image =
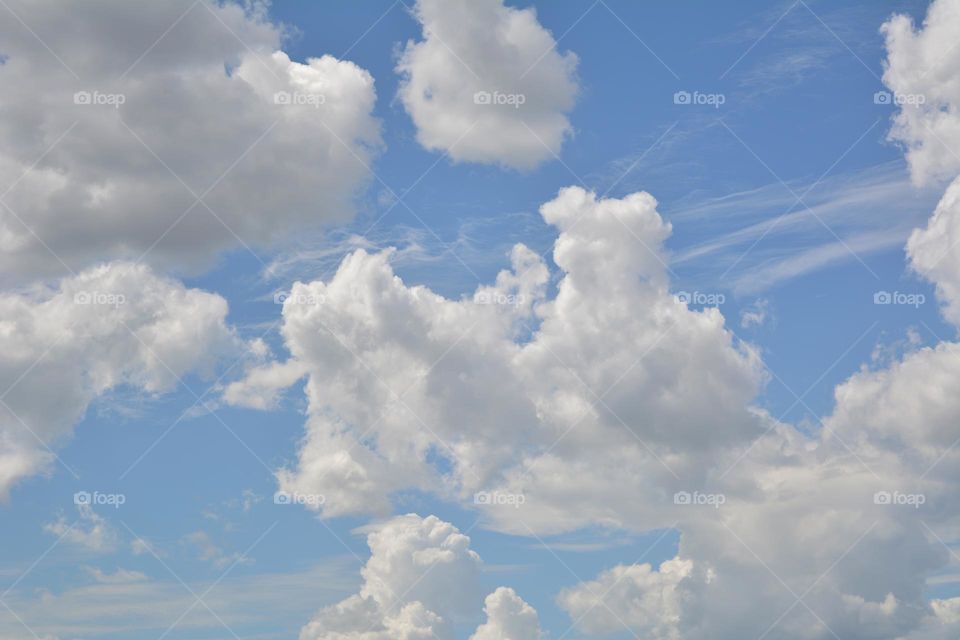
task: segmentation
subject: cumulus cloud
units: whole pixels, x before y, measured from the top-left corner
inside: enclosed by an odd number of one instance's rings
[[[418,0],[413,12],[423,27],[423,41],[408,43],[396,67],[402,78],[399,97],[416,125],[418,142],[427,149],[446,152],[454,161],[493,163],[527,170],[558,154],[571,128],[566,114],[571,110],[578,90],[575,72],[578,58],[571,52],[561,54],[551,33],[541,26],[533,9],[516,9],[505,6],[502,0]]]
[[[207,373],[224,354],[238,351],[239,343],[232,329],[226,325],[227,302],[221,297],[157,275],[143,265],[117,262],[95,267],[60,281],[55,287],[35,286],[16,292],[0,293],[0,350],[5,354],[0,363],[0,388],[4,389],[0,409],[0,496],[7,497],[10,489],[19,479],[50,467],[57,444],[69,435],[94,398],[123,384],[154,395],[171,389],[189,372]]]
[[[681,534],[677,555],[654,571],[646,565],[616,566],[595,579],[562,592],[559,601],[577,627],[588,633],[605,633],[629,628],[633,634],[661,640],[754,637],[798,639],[839,637],[860,639],[907,638],[924,626],[934,628],[935,613],[926,597],[926,577],[946,566],[950,555],[926,528],[949,531],[955,526],[953,464],[924,481],[922,464],[903,461],[898,451],[882,450],[883,433],[871,433],[860,443],[845,431],[840,408],[827,421],[821,436],[803,437],[792,427],[781,425],[755,442],[724,478],[716,477],[709,491],[725,497],[720,508],[688,501],[660,514],[658,523],[672,518]],[[869,414],[854,416],[858,425],[870,432]],[[922,495],[925,502],[917,508],[904,500]],[[912,449],[903,459],[915,458]],[[856,376],[846,384],[858,384]]]
[[[283,309],[287,361],[254,368],[226,394],[254,405],[276,403],[277,392],[303,377],[308,401],[306,434],[294,464],[277,472],[282,489],[326,495],[322,516],[389,512],[393,493],[411,488],[463,503],[482,511],[485,524],[502,532],[546,534],[597,525],[642,531],[675,529],[681,533],[675,556],[654,567],[647,564],[611,566],[593,579],[564,589],[557,601],[583,633],[612,633],[627,627],[635,635],[659,640],[756,637],[941,640],[956,636],[958,601],[928,599],[927,579],[948,565],[950,544],[960,537],[957,479],[960,408],[952,392],[960,384],[960,346],[951,340],[863,367],[835,388],[834,408],[811,433],[776,421],[752,404],[765,379],[758,354],[733,337],[718,309],[695,309],[671,295],[664,245],[671,227],[658,215],[653,197],[639,192],[621,199],[601,199],[577,187],[563,190],[540,210],[545,221],[558,229],[552,260],[559,269],[555,295],[546,263],[521,244],[495,282],[454,301],[421,286],[408,286],[392,271],[389,253],[351,253],[329,281],[297,284]],[[888,63],[884,82],[896,93],[899,111],[891,136],[905,143],[915,182],[956,177],[960,164],[942,146],[956,144],[957,4],[936,0],[919,31],[903,16],[886,24]],[[960,186],[951,185],[925,229],[913,232],[907,250],[911,267],[936,285],[946,318],[960,321]],[[345,634],[312,638],[357,638],[355,618],[379,632],[371,638],[444,632],[445,612],[422,601],[396,603],[397,614],[388,621],[374,597],[360,594],[315,619]],[[507,634],[504,611],[514,623],[527,618],[506,589],[487,599],[488,622],[475,635]],[[424,43],[407,47],[404,70]]]
[[[896,14],[881,27],[886,40],[887,58],[883,79],[900,105],[889,137],[905,145],[913,182],[924,184],[934,180],[952,180],[960,170],[960,162],[955,151],[960,145],[960,84],[956,80],[956,70],[960,64],[960,49],[956,45],[960,37],[960,8],[953,0],[934,0],[930,5],[922,27],[917,29],[908,15]]]
[[[763,421],[748,406],[763,379],[756,353],[733,338],[716,308],[695,311],[669,293],[662,244],[670,231],[649,194],[637,193],[622,199],[601,199],[579,188],[567,188],[540,210],[545,220],[560,229],[553,256],[562,273],[554,299],[545,294],[550,271],[538,256],[522,244],[513,248],[511,269],[501,272],[493,284],[479,287],[471,298],[451,301],[423,287],[409,287],[391,271],[389,251],[373,255],[359,250],[346,258],[330,282],[297,283],[283,309],[283,336],[292,356],[280,369],[307,373],[308,424],[296,466],[279,471],[280,486],[286,491],[324,495],[323,515],[388,511],[392,491],[414,488],[470,502],[478,491],[496,496],[483,507],[505,528],[520,527],[509,515],[518,493],[524,495],[524,518],[545,530],[567,529],[597,521],[621,524],[662,503],[666,495],[642,490],[648,484],[678,488],[680,475],[701,483],[706,462],[758,435]],[[284,383],[295,376],[277,375],[278,365],[268,363],[227,389],[226,399],[271,395],[269,382]],[[595,497],[616,487],[637,497],[627,503]]]
[[[955,440],[960,416],[948,390],[957,386],[955,344],[914,351],[887,369],[859,371],[837,389],[835,408],[820,431],[808,435],[750,405],[765,380],[757,353],[731,336],[718,309],[693,309],[670,293],[663,245],[670,232],[648,193],[603,200],[578,188],[568,188],[540,209],[545,220],[559,229],[552,258],[560,270],[555,296],[548,295],[549,269],[522,244],[511,253],[512,267],[468,298],[452,300],[404,282],[390,269],[390,253],[349,255],[329,282],[299,283],[284,308],[283,336],[292,358],[278,366],[306,372],[307,432],[295,464],[277,473],[282,489],[326,495],[322,516],[391,509],[391,494],[411,487],[474,506],[492,528],[519,534],[545,534],[596,525],[637,530],[676,528],[681,534],[677,555],[659,566],[614,566],[591,582],[564,590],[559,601],[585,631],[600,633],[628,626],[657,639],[746,637],[827,638],[831,632],[857,639],[903,637],[944,626],[925,594],[926,578],[947,563],[948,553],[926,527],[951,532],[956,526]],[[270,396],[272,376],[256,368],[232,390],[240,397],[249,384]],[[425,611],[409,610],[418,630],[429,626]],[[371,606],[358,601],[347,612]]]
[[[358,593],[318,612],[312,621],[301,630],[300,640],[448,640],[453,638],[452,624],[470,615],[479,605],[479,580],[480,558],[470,547],[470,539],[452,525],[433,516],[423,518],[414,514],[396,517],[372,527],[367,538],[371,556],[361,571],[363,583]],[[510,639],[515,640],[537,640],[539,629],[536,612],[510,589],[500,588],[486,599],[488,622],[477,629],[474,640]],[[507,637],[502,633],[517,633]]]
[[[488,620],[478,628],[469,640],[536,640],[542,637],[537,614],[535,610],[518,596],[514,590],[508,587],[501,587],[486,597],[484,609]]]
[[[558,598],[559,605],[588,633],[611,633],[626,628],[635,634],[651,638],[677,640],[682,637],[677,627],[682,611],[680,583],[692,572],[692,562],[683,560],[664,561],[656,572],[647,564],[615,567],[600,574],[597,579],[562,591]]]
[[[805,436],[789,425],[777,424],[731,460],[726,472],[713,478],[711,489],[725,500],[718,510],[688,509],[677,514],[677,527],[682,533],[677,555],[654,572],[648,567],[615,567],[591,581],[562,592],[559,602],[583,629],[604,632],[624,623],[655,638],[762,637],[940,640],[957,636],[959,599],[928,599],[928,577],[946,568],[960,531],[956,478],[960,459],[960,407],[952,391],[960,384],[960,343],[948,340],[863,367],[835,388],[833,409],[818,432]],[[953,49],[956,39],[942,40],[958,24],[956,3],[934,2],[921,32],[914,32],[905,18],[896,17],[885,26],[891,53],[890,86],[898,91],[921,90],[897,74],[910,74],[914,82],[944,82],[942,96],[954,85],[941,74],[957,60],[936,64]],[[959,189],[957,180],[947,190],[925,228],[915,230],[906,246],[911,268],[935,284],[946,320],[958,324]],[[939,126],[936,136],[949,136],[953,101],[928,123],[914,118],[920,111],[902,110],[893,132],[901,136],[912,126],[920,139],[907,151],[915,178],[922,180],[957,172],[957,167],[929,147],[934,138],[918,132]],[[685,575],[679,580],[668,580],[662,567],[682,562]]]
[[[959,176],[948,188],[925,228],[913,230],[907,245],[907,253],[913,270],[936,285],[937,295],[944,307],[943,311],[946,319],[955,325],[960,327],[960,250],[960,180]]]
[[[75,271],[103,259],[146,257],[157,264],[186,269],[208,264],[218,251],[243,244],[261,246],[282,238],[290,229],[349,219],[355,192],[367,180],[369,162],[379,143],[379,123],[370,115],[376,98],[372,76],[355,64],[324,55],[296,63],[281,50],[283,28],[267,21],[264,5],[203,2],[111,3],[73,2],[67,11],[59,2],[10,0],[0,27],[0,160],[0,269],[8,280],[66,272],[61,260]]]

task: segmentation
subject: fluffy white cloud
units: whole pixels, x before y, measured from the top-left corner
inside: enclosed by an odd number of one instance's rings
[[[649,508],[660,510],[667,494],[648,490],[650,486],[670,486],[669,496],[684,483],[702,484],[708,461],[748,442],[761,431],[762,419],[747,408],[763,378],[756,353],[733,339],[717,309],[692,310],[668,292],[662,245],[670,230],[657,213],[655,200],[645,192],[603,201],[579,188],[567,188],[541,210],[546,221],[560,228],[553,259],[563,271],[555,299],[546,298],[547,268],[536,254],[520,244],[512,251],[512,269],[501,273],[493,285],[479,287],[471,299],[448,300],[422,287],[408,287],[391,271],[388,252],[372,255],[359,251],[347,257],[331,281],[295,285],[284,307],[283,335],[292,357],[287,363],[257,369],[227,390],[226,399],[271,396],[270,382],[284,384],[306,370],[309,407],[307,432],[296,467],[280,471],[280,485],[287,491],[325,495],[324,515],[387,511],[391,492],[412,487],[470,501],[480,490],[496,494],[485,508],[501,527],[523,531],[500,496],[525,495],[525,521],[544,530],[566,529],[598,521],[619,525],[638,518]]]
[[[835,406],[818,433],[805,437],[788,425],[777,425],[732,459],[728,471],[714,478],[710,489],[725,500],[719,509],[686,507],[675,515],[682,536],[677,557],[664,565],[682,562],[687,574],[675,582],[646,568],[618,567],[561,595],[561,603],[584,630],[611,631],[624,623],[655,638],[764,637],[797,639],[837,637],[943,640],[957,636],[957,599],[927,600],[927,579],[947,566],[951,554],[943,541],[952,544],[960,537],[957,473],[960,462],[960,406],[953,392],[960,384],[960,343],[945,341],[927,349],[914,346],[905,355],[874,370],[865,366],[835,389]],[[946,318],[957,324],[960,210],[956,181],[947,191],[926,227],[915,231],[906,247],[912,268],[936,284]],[[953,20],[957,13],[936,2],[923,33],[939,33],[939,20]],[[915,164],[929,159],[920,152]]]
[[[264,6],[184,0],[156,3],[96,3],[10,0],[5,6],[0,28],[0,190],[0,266],[6,280],[66,271],[54,254],[76,271],[100,259],[136,258],[148,251],[150,261],[183,269],[208,264],[219,250],[243,244],[259,246],[281,239],[289,229],[349,219],[355,190],[367,180],[370,157],[379,143],[379,123],[370,115],[375,101],[373,77],[354,64],[325,55],[298,64],[281,51],[282,29],[266,20]]]
[[[463,501],[482,490],[479,508],[494,528],[515,533],[551,533],[596,524],[643,531],[673,527],[681,532],[677,556],[654,567],[618,565],[560,593],[559,602],[583,633],[617,632],[625,625],[636,635],[663,640],[758,637],[807,640],[831,638],[941,640],[957,635],[957,600],[928,600],[927,579],[949,563],[948,543],[960,538],[957,469],[960,464],[960,408],[952,392],[960,383],[960,346],[949,341],[861,369],[836,388],[834,409],[813,434],[774,421],[750,404],[764,380],[756,353],[732,338],[718,310],[693,310],[670,296],[663,244],[670,231],[647,193],[603,201],[579,189],[566,189],[540,211],[559,231],[553,259],[561,271],[555,297],[547,296],[548,268],[524,246],[514,248],[511,268],[470,299],[448,300],[423,287],[406,286],[390,269],[389,254],[352,253],[330,281],[297,285],[298,298],[322,303],[285,305],[283,334],[292,358],[253,372],[232,390],[239,397],[250,389],[269,402],[287,381],[305,373],[309,405],[307,431],[296,465],[278,473],[282,488],[326,494],[323,516],[389,508],[391,492],[412,488]],[[958,100],[953,74],[958,11],[955,3],[934,2],[922,32],[897,16],[885,26],[890,57],[885,81],[899,95],[924,94],[926,104],[903,103],[892,136],[906,143],[915,181],[955,176],[960,164],[933,147],[939,137],[952,145]],[[959,321],[960,186],[950,187],[926,228],[915,232],[908,245],[911,267],[935,283],[948,320]],[[419,633],[429,626],[428,609],[409,612]],[[499,633],[488,601],[489,633]],[[672,500],[678,490],[692,500]]]
[[[537,614],[533,608],[519,597],[513,589],[506,587],[501,587],[486,597],[484,609],[488,620],[478,628],[469,640],[536,640],[542,637]]]
[[[554,297],[547,297],[548,268],[523,245],[513,249],[513,267],[469,299],[451,300],[402,282],[389,267],[389,254],[352,253],[329,282],[298,284],[284,308],[284,337],[292,358],[253,372],[231,390],[239,398],[249,387],[272,398],[271,379],[279,385],[307,371],[308,429],[296,465],[278,473],[284,490],[324,494],[323,516],[390,508],[391,492],[412,488],[471,503],[477,491],[489,526],[519,534],[559,532],[596,524],[638,530],[675,527],[682,533],[677,557],[659,567],[615,567],[589,585],[568,589],[560,600],[587,632],[620,629],[624,624],[657,638],[758,637],[770,628],[774,638],[832,638],[829,630],[854,639],[901,637],[936,627],[939,618],[924,596],[926,576],[945,565],[948,555],[923,524],[948,533],[956,526],[956,456],[943,450],[959,437],[957,408],[946,390],[957,386],[954,344],[916,352],[888,370],[859,372],[837,389],[837,406],[820,434],[805,435],[749,406],[764,379],[758,355],[732,337],[717,309],[692,310],[669,293],[662,245],[670,230],[656,212],[654,198],[642,193],[606,201],[573,187],[542,207],[544,219],[559,229],[553,260],[562,271]],[[922,511],[908,504],[876,504],[874,494],[885,491],[897,496],[924,495]],[[591,609],[597,590],[612,586],[606,604]],[[680,490],[699,497],[688,504],[673,503]]]
[[[152,394],[172,389],[181,377],[193,371],[208,373],[219,358],[237,349],[238,339],[226,323],[227,303],[222,297],[158,276],[145,266],[126,263],[109,263],[64,279],[54,288],[37,286],[15,293],[0,293],[0,394],[0,496],[5,497],[17,480],[48,467],[57,443],[68,436],[92,400],[110,389],[126,384]]]
[[[452,638],[452,624],[469,616],[479,605],[479,556],[469,548],[470,539],[452,525],[433,516],[422,518],[413,513],[391,519],[371,528],[368,538],[371,555],[361,572],[364,581],[358,594],[321,610],[301,631],[300,640],[446,640]],[[513,640],[537,640],[539,627],[536,612],[509,589],[502,588],[487,597],[488,622],[480,627],[474,636],[475,640],[492,640],[506,637],[501,632],[518,633],[509,637]]]
[[[871,436],[868,443],[856,443],[844,433],[852,454],[837,435],[842,429],[839,418],[829,418],[822,438],[800,436],[792,427],[780,426],[758,440],[725,478],[716,478],[709,491],[724,497],[722,506],[686,504],[660,514],[658,524],[672,519],[681,533],[678,554],[655,571],[646,566],[615,567],[592,581],[561,593],[560,603],[581,631],[601,633],[629,628],[634,635],[659,639],[770,637],[796,640],[838,637],[862,639],[905,638],[936,618],[926,595],[926,577],[947,565],[948,553],[927,531],[925,524],[946,536],[955,524],[955,481],[955,466],[924,482],[921,467],[902,463],[897,452],[881,451],[882,433]],[[924,495],[925,503],[918,508],[900,501],[910,495]],[[877,491],[895,495],[891,504],[877,503]],[[864,425],[870,416],[857,416]]]
[[[279,401],[278,393],[282,390],[291,386],[303,377],[307,372],[305,367],[296,360],[284,363],[272,363],[249,372],[246,378],[241,383],[229,385],[224,394],[224,398],[227,403],[236,406],[262,410],[269,410],[275,408]]]
[[[913,181],[919,184],[941,179],[952,180],[960,170],[960,162],[956,150],[960,145],[960,84],[957,80],[956,71],[960,62],[960,49],[955,45],[960,39],[960,7],[954,0],[934,0],[930,6],[922,28],[917,30],[909,16],[897,14],[884,24],[882,30],[886,38],[887,61],[883,79],[901,104],[889,137],[906,145]]]
[[[960,178],[956,178],[948,188],[928,223],[926,228],[914,230],[907,244],[907,253],[913,270],[936,285],[938,298],[944,306],[944,316],[955,325],[960,326],[960,189]]]
[[[625,626],[633,633],[650,638],[676,640],[683,637],[677,628],[682,612],[682,598],[681,582],[691,574],[693,566],[691,561],[671,560],[664,562],[656,572],[647,564],[615,567],[600,574],[596,580],[562,591],[558,598],[558,603],[582,629],[590,633],[608,633],[623,630]]]
[[[558,53],[553,36],[539,24],[534,9],[516,9],[505,6],[502,0],[418,0],[413,12],[423,27],[423,41],[408,43],[396,68],[403,78],[399,96],[417,129],[417,140],[427,149],[446,152],[455,161],[494,163],[527,170],[558,153],[571,127],[566,115],[572,107],[578,90],[575,74],[577,59],[573,53]]]

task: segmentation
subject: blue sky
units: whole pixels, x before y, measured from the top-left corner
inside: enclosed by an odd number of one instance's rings
[[[506,2],[507,8],[536,8],[536,20],[553,35],[556,52],[575,52],[577,93],[562,146],[529,169],[463,160],[424,147],[400,93],[403,79],[395,70],[406,43],[424,39],[411,7],[399,2],[309,3],[275,0],[258,19],[286,27],[281,49],[298,64],[325,54],[353,62],[373,77],[382,139],[355,194],[353,218],[327,223],[326,213],[310,211],[292,224],[272,209],[257,212],[268,229],[274,215],[284,236],[271,244],[226,241],[200,266],[177,255],[151,265],[188,288],[215,292],[230,305],[225,321],[245,348],[219,357],[209,372],[186,369],[163,394],[121,383],[95,395],[72,430],[48,441],[58,460],[15,484],[0,511],[0,565],[9,609],[0,611],[0,637],[85,638],[294,638],[318,610],[358,592],[361,566],[370,556],[365,533],[392,514],[435,515],[466,533],[484,562],[480,580],[484,594],[507,584],[535,609],[547,638],[636,637],[622,628],[607,634],[574,627],[556,595],[617,565],[650,562],[654,568],[678,554],[681,531],[644,517],[618,528],[598,520],[562,533],[549,525],[528,534],[485,518],[475,505],[415,486],[396,486],[389,514],[348,513],[323,518],[308,509],[274,503],[278,468],[295,468],[311,410],[300,381],[279,392],[281,400],[264,412],[223,399],[225,387],[268,361],[284,362],[291,356],[276,295],[298,282],[330,281],[341,260],[359,246],[371,253],[396,246],[390,265],[408,287],[421,285],[450,300],[468,299],[510,265],[510,249],[520,241],[542,256],[550,270],[546,296],[555,296],[562,277],[550,251],[559,233],[537,211],[564,187],[575,185],[613,199],[646,190],[673,231],[662,247],[669,292],[713,295],[732,342],[752,345],[763,364],[753,407],[811,439],[821,435],[821,420],[835,412],[834,389],[858,371],[882,370],[908,353],[954,338],[954,327],[940,312],[934,284],[909,270],[904,247],[913,228],[923,227],[944,191],[942,183],[914,185],[902,146],[887,139],[898,106],[877,103],[887,51],[880,27],[895,12],[923,22],[926,1],[736,3]],[[30,15],[0,29],[0,52],[16,58]],[[91,517],[73,504],[76,492],[124,495],[122,506],[99,505]],[[960,596],[953,579],[926,583],[922,600]],[[917,306],[874,304],[877,291],[923,295]],[[11,293],[63,276],[39,272],[10,280]],[[456,625],[456,637],[467,638],[483,619],[480,603]],[[100,543],[75,543],[58,521],[105,537]],[[32,29],[55,52],[72,50],[43,24]],[[676,103],[677,92],[721,97],[722,105]],[[266,194],[296,187],[266,176],[254,190]],[[58,60],[37,49],[37,69],[59,68]],[[168,55],[162,43],[144,57],[144,67]],[[93,248],[94,262],[130,256]],[[257,338],[269,348],[270,357],[250,356]],[[538,328],[536,319],[517,340],[522,346]],[[802,637],[794,625],[769,637]],[[235,155],[225,151],[217,166],[226,169]],[[159,35],[169,22],[158,18],[151,30]],[[170,33],[195,18],[192,11]]]

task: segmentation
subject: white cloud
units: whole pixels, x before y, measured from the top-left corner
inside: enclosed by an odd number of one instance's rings
[[[0,111],[0,183],[8,209],[0,205],[0,269],[8,280],[66,271],[54,254],[75,270],[108,258],[137,258],[146,251],[150,261],[184,270],[210,264],[217,252],[243,243],[260,247],[282,239],[290,229],[349,219],[354,193],[368,179],[367,165],[379,143],[379,123],[370,115],[376,98],[372,76],[355,64],[325,55],[298,64],[281,51],[282,29],[266,20],[264,6],[182,0],[150,4],[112,3],[108,12],[100,5],[80,2],[66,11],[55,2],[11,0],[9,7],[35,34],[9,15],[0,24]],[[86,92],[92,104],[75,104],[76,92]],[[119,107],[95,102],[122,101]]]
[[[95,582],[102,584],[128,584],[146,581],[149,578],[143,573],[138,571],[119,568],[112,573],[104,571],[96,567],[86,567],[86,569]]]
[[[487,492],[476,506],[493,528],[523,535],[562,532],[593,524],[642,531],[674,527],[681,532],[678,554],[659,569],[620,566],[600,575],[593,586],[572,587],[561,600],[587,630],[620,629],[617,617],[655,637],[688,639],[758,637],[773,625],[779,638],[816,639],[829,635],[816,616],[842,637],[869,639],[908,636],[938,620],[924,595],[927,576],[946,565],[947,553],[922,524],[948,532],[956,530],[956,452],[942,453],[959,436],[960,411],[948,390],[956,387],[956,344],[915,351],[889,370],[859,372],[837,389],[837,405],[822,432],[807,436],[749,406],[764,380],[758,355],[732,337],[717,309],[692,310],[671,296],[662,246],[670,231],[647,193],[606,201],[573,187],[540,209],[546,221],[559,229],[553,257],[561,272],[555,296],[547,297],[548,267],[522,245],[513,250],[512,267],[470,299],[452,300],[402,282],[389,267],[390,253],[349,255],[329,282],[298,284],[284,308],[283,337],[292,356],[285,366],[307,370],[308,423],[296,465],[278,473],[282,489],[326,495],[322,516],[390,509],[391,493],[413,488],[471,504],[477,491]],[[875,492],[924,495],[923,510],[874,503]],[[722,507],[673,504],[678,491],[724,496]],[[588,610],[594,592],[612,585],[609,605]],[[371,605],[360,600],[343,603],[342,616],[356,616]],[[432,625],[420,609],[407,611],[417,630]]]
[[[918,482],[919,471],[898,461],[898,454],[876,451],[876,447],[842,437],[855,450],[852,456],[837,437],[803,438],[791,427],[781,426],[759,440],[725,478],[717,478],[709,490],[726,496],[722,507],[682,505],[655,515],[657,524],[673,519],[681,533],[678,554],[654,572],[648,567],[617,567],[562,594],[560,602],[583,631],[600,632],[622,629],[625,623],[639,637],[696,639],[770,636],[794,640],[839,636],[858,640],[908,637],[931,612],[925,597],[927,575],[947,564],[947,553],[927,532],[920,520],[939,530],[956,511],[948,503],[956,485],[942,485],[943,472],[935,482]],[[921,511],[906,505],[875,504],[877,491],[925,494],[927,502]],[[842,429],[838,421],[828,420],[829,430]],[[868,424],[866,415],[857,424]]]
[[[396,68],[403,78],[399,96],[417,129],[417,139],[426,149],[446,152],[455,161],[494,163],[527,170],[558,154],[571,128],[566,114],[572,108],[578,88],[575,76],[577,57],[572,53],[558,53],[553,35],[538,23],[534,9],[515,9],[504,5],[503,0],[418,0],[413,12],[423,27],[423,41],[408,43]]]
[[[694,312],[668,292],[662,243],[671,230],[656,212],[656,201],[645,192],[603,201],[579,188],[568,188],[541,209],[545,220],[560,229],[553,260],[563,271],[555,299],[546,298],[547,268],[534,252],[519,244],[512,250],[512,270],[501,272],[492,286],[479,286],[472,299],[449,300],[421,287],[409,287],[392,273],[388,252],[372,255],[360,250],[346,258],[331,281],[295,285],[284,307],[283,335],[293,358],[280,367],[307,372],[308,424],[296,467],[279,471],[280,486],[286,491],[324,495],[324,516],[361,512],[387,513],[390,493],[410,487],[471,501],[478,490],[525,495],[524,516],[530,524],[550,530],[567,529],[593,522],[625,523],[664,499],[642,489],[650,483],[674,487],[680,474],[702,479],[705,462],[759,434],[763,421],[747,408],[763,378],[756,353],[733,339],[716,308]],[[227,399],[272,395],[268,382],[293,379],[274,375],[278,365],[267,364],[226,390]],[[519,526],[496,499],[484,508],[506,528]],[[627,506],[615,498],[626,493],[641,497]],[[608,501],[595,499],[612,491]]]
[[[696,225],[703,237],[691,245],[675,247],[670,265],[701,286],[729,289],[742,296],[754,295],[802,276],[810,276],[829,267],[881,252],[900,250],[915,227],[926,220],[937,199],[937,193],[913,188],[900,160],[854,172],[833,174],[816,183],[812,180],[790,182],[790,191],[778,182],[742,192],[676,204],[669,217],[676,226]],[[804,206],[797,202],[791,191],[803,195]],[[841,241],[825,230],[824,224],[834,231]]]
[[[956,70],[960,62],[960,49],[955,45],[960,39],[960,7],[952,0],[935,0],[930,4],[922,28],[917,29],[908,15],[896,14],[882,26],[888,55],[883,80],[901,104],[889,137],[906,145],[906,153],[914,183],[924,184],[934,180],[953,179],[960,170],[960,158],[955,151],[960,145],[960,85],[956,81]]]
[[[960,178],[956,178],[948,188],[925,228],[914,230],[907,244],[907,253],[913,270],[936,285],[938,298],[944,306],[943,312],[947,320],[960,327]]]
[[[740,327],[747,329],[764,325],[768,321],[769,307],[769,300],[761,298],[756,300],[747,307],[742,310],[740,316]]]
[[[370,528],[368,539],[371,556],[361,571],[363,583],[358,593],[334,605],[323,608],[301,632],[300,640],[448,640],[453,638],[452,624],[468,617],[479,604],[479,556],[469,548],[470,539],[452,525],[433,516],[422,518],[414,514],[396,517]],[[503,632],[539,631],[536,613],[511,590],[502,588],[487,597],[488,622],[477,629],[474,640],[493,640],[506,637]],[[514,635],[511,640],[537,640],[538,635]]]
[[[220,296],[196,289],[186,289],[182,284],[156,275],[146,266],[112,262],[61,280],[54,288],[35,286],[19,292],[0,293],[0,350],[5,354],[0,363],[0,388],[3,394],[0,406],[0,496],[5,497],[19,479],[51,467],[54,448],[72,433],[72,428],[95,397],[120,386],[129,386],[154,395],[171,389],[189,372],[209,373],[220,358],[239,349],[239,340],[225,322],[228,304]]]
[[[948,566],[950,553],[941,540],[953,545],[959,536],[956,470],[960,461],[960,405],[952,392],[960,383],[960,344],[946,340],[930,348],[912,349],[878,369],[863,368],[835,388],[835,406],[818,433],[805,437],[788,425],[778,425],[719,468],[727,472],[714,477],[711,490],[725,497],[721,509],[685,508],[674,515],[682,534],[676,562],[691,563],[692,571],[675,583],[642,568],[637,594],[620,598],[629,588],[611,578],[639,570],[620,566],[561,595],[561,603],[585,630],[612,630],[624,622],[657,638],[727,638],[764,635],[795,639],[838,637],[862,639],[887,638],[944,639],[956,636],[956,600],[927,600],[928,577]],[[958,249],[950,241],[960,210],[956,205],[956,187],[952,185],[925,229],[915,232],[908,246],[911,265],[937,284],[947,318],[956,321],[953,265]],[[602,605],[589,609],[606,587],[609,592]],[[943,256],[944,267],[930,267]]]
[[[214,543],[208,532],[198,530],[186,535],[182,541],[194,547],[200,560],[211,563],[215,567],[221,570],[241,564],[252,564],[255,560],[239,552],[229,553]]]
[[[557,602],[584,631],[597,634],[610,633],[628,628],[635,635],[660,640],[678,640],[683,637],[677,628],[681,617],[683,592],[680,586],[693,570],[693,562],[675,559],[664,562],[656,572],[647,564],[615,567],[600,574],[597,579],[562,591]]]
[[[519,597],[513,589],[506,587],[501,587],[486,597],[484,609],[488,620],[478,628],[469,640],[536,640],[542,637],[537,614],[533,608]]]
[[[948,599],[935,599],[931,601],[932,611],[925,618],[920,628],[910,635],[910,640],[950,640],[957,637],[960,632],[960,598],[952,598]]]
[[[88,504],[77,505],[78,516],[72,523],[63,515],[59,516],[57,520],[44,526],[44,531],[58,538],[62,542],[79,546],[89,552],[100,553],[112,552],[117,548],[119,541],[119,536],[114,528]]]
[[[305,376],[306,370],[301,364],[295,361],[285,363],[272,363],[266,366],[250,371],[247,377],[241,382],[228,386],[224,394],[225,401],[231,405],[262,410],[267,410],[275,408],[279,401],[278,395],[280,391],[292,385]]]
[[[287,637],[296,637],[298,629],[317,607],[317,601],[333,601],[356,586],[355,576],[349,576],[354,564],[339,559],[325,564],[303,566],[284,573],[243,572],[218,581],[219,572],[207,580],[186,578],[189,590],[152,559],[148,564],[158,571],[158,577],[144,576],[136,571],[117,569],[111,573],[87,567],[78,570],[78,575],[63,571],[64,581],[57,589],[49,591],[22,583],[5,595],[4,600],[16,614],[0,605],[0,638],[22,640],[25,636],[24,622],[42,638],[90,638],[100,636],[133,637],[158,637],[170,628],[171,623],[179,619],[171,634],[198,637],[226,635],[225,623],[240,637],[254,637],[262,633],[265,625],[271,625]],[[202,594],[207,607],[198,605],[194,594]],[[25,570],[32,558],[25,558],[20,571]]]

